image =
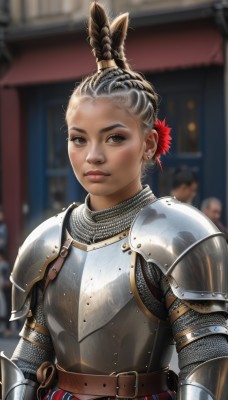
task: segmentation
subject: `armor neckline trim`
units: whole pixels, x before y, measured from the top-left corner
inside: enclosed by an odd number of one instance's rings
[[[87,252],[98,249],[104,247],[105,247],[123,239],[128,237],[129,233],[129,230],[126,230],[119,233],[119,234],[105,240],[103,240],[99,242],[87,245],[80,242],[72,238],[72,246],[73,246]],[[67,230],[67,237],[71,237],[71,236]]]

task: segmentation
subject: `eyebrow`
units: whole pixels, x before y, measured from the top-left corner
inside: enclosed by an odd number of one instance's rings
[[[116,128],[126,128],[126,126],[118,123],[116,124],[114,124],[110,126],[103,128],[100,130],[100,133],[105,133]],[[80,128],[76,127],[71,127],[70,130],[74,130],[78,132],[86,134],[87,132],[84,130]]]

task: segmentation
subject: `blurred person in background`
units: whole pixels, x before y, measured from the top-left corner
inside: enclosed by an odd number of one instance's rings
[[[4,214],[3,210],[0,207],[0,251],[4,251],[6,255],[8,240],[8,229],[7,225],[5,221]]]
[[[190,169],[186,167],[178,167],[174,172],[172,178],[172,185],[170,194],[178,200],[185,203],[192,204],[193,201],[197,194],[198,185],[198,181],[196,176],[194,172]]]
[[[5,335],[7,322],[7,304],[5,294],[5,289],[7,269],[7,263],[5,262],[3,254],[0,254],[0,337],[2,337]]]
[[[205,199],[204,199],[201,205],[201,210],[217,227],[221,232],[225,233],[228,242],[228,228],[223,224],[221,220],[222,210],[223,208],[222,203],[218,198],[214,197],[210,197]]]
[[[10,276],[10,266],[8,261],[7,260],[3,251],[0,251],[0,272],[2,276],[3,280],[2,283],[2,290],[4,298],[4,302],[6,303],[5,322],[5,328],[4,335],[5,337],[14,335],[13,334],[13,330],[12,329],[15,325],[15,323],[10,323],[9,318],[10,320],[11,308],[11,290],[12,286],[9,278]]]

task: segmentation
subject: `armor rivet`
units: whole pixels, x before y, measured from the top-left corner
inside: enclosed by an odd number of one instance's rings
[[[203,292],[202,294],[201,292],[201,296],[204,296]]]
[[[49,257],[51,256],[46,256],[47,259],[51,258]]]
[[[121,247],[124,249],[126,248],[126,243],[123,243]]]
[[[128,292],[131,294],[132,294],[132,291]]]
[[[140,242],[137,246],[137,248],[140,248],[141,246]]]
[[[62,208],[62,211],[65,211],[66,209],[67,208]]]
[[[151,256],[151,252],[150,253],[149,251],[148,256]]]
[[[132,253],[131,249],[128,253],[130,256]]]
[[[151,351],[148,351],[148,354],[151,354]]]
[[[58,249],[58,246],[56,244],[55,248]]]
[[[91,303],[88,302],[85,304],[89,305]]]
[[[132,238],[135,240],[136,240],[136,237]]]
[[[66,294],[67,293],[62,294],[65,296]]]
[[[121,268],[119,266],[119,270],[121,270]]]
[[[54,255],[55,251],[55,250],[53,250],[52,252]]]
[[[215,293],[212,293],[213,298],[215,295]]]
[[[168,266],[168,264],[164,264],[164,267],[167,268]]]
[[[134,268],[134,265],[131,265],[131,268]]]

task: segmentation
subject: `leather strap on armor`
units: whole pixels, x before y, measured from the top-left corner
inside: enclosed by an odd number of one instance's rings
[[[74,373],[63,370],[59,365],[57,365],[58,387],[74,394],[78,394],[122,398],[126,398],[131,399],[151,395],[151,393],[159,393],[168,390],[167,381],[168,383],[168,368],[166,369],[150,373],[139,373],[136,371],[121,372],[114,375],[98,375]]]
[[[62,267],[65,260],[68,254],[71,244],[73,240],[72,238],[68,238],[64,243],[60,251],[60,252],[59,256],[54,264],[54,265],[49,271],[45,282],[44,289],[44,294],[45,292],[47,287],[50,282],[56,278],[59,272]]]

